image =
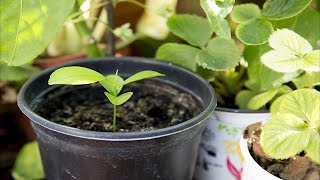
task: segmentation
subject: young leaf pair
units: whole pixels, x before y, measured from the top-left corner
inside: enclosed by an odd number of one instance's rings
[[[114,75],[109,75],[105,76],[93,70],[84,67],[74,66],[65,67],[58,69],[51,74],[49,81],[48,80],[49,85],[61,84],[68,85],[81,85],[94,83],[99,82],[106,90],[105,94],[109,101],[113,104],[114,108],[113,121],[113,131],[116,132],[116,106],[120,105],[124,103],[130,99],[134,92],[127,92],[119,95],[123,87],[128,84],[137,81],[141,80],[160,76],[164,76],[164,75],[155,71],[147,70],[139,72],[133,75],[125,80],[122,77],[118,76],[118,69]]]

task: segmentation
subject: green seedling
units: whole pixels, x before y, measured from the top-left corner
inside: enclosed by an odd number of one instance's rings
[[[147,70],[139,72],[133,75],[125,80],[122,77],[118,76],[118,69],[114,75],[109,75],[105,76],[91,69],[86,68],[77,66],[73,66],[69,67],[65,67],[58,69],[52,73],[47,84],[52,85],[58,84],[67,85],[79,85],[90,84],[98,82],[107,90],[104,92],[109,101],[113,104],[113,130],[115,133],[117,129],[116,124],[116,114],[117,106],[121,105],[130,99],[134,92],[128,92],[121,94],[120,93],[123,87],[128,84],[134,82],[145,79],[150,78],[161,76],[166,76],[162,74],[155,71]]]

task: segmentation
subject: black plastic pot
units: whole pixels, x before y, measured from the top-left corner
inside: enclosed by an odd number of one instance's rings
[[[46,70],[27,82],[22,88],[18,97],[18,104],[20,108],[30,119],[37,136],[37,140],[40,146],[41,155],[46,175],[46,179],[61,180],[73,179],[94,180],[106,179],[115,180],[121,179],[140,180],[166,179],[179,180],[187,180],[192,178],[201,134],[204,128],[207,119],[214,109],[216,105],[216,101],[212,87],[205,81],[198,76],[188,71],[173,65],[145,59],[141,58],[128,57],[116,58],[93,59],[64,64],[63,66],[77,65],[94,69],[102,73],[109,74],[114,73],[118,68],[121,76],[129,75],[145,69],[158,71],[167,75],[162,80],[175,84],[195,96],[202,104],[204,108],[200,114],[193,118],[177,125],[157,130],[141,132],[119,133],[98,132],[82,130],[61,125],[51,122],[37,115],[32,109],[31,105],[37,96],[50,88],[47,83],[49,76],[57,67]]]

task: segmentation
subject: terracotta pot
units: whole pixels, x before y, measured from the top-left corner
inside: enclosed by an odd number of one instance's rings
[[[46,69],[50,67],[56,66],[64,63],[71,62],[77,60],[86,58],[88,56],[85,54],[77,54],[73,55],[70,55],[58,57],[47,58],[43,59],[37,59],[34,63],[34,65],[42,69]]]

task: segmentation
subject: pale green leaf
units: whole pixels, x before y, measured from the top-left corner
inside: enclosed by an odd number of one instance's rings
[[[156,59],[166,62],[170,62],[174,64],[185,68],[190,70],[194,72],[196,71],[196,57],[197,55],[200,51],[200,49],[188,45],[182,44],[170,43],[166,43],[159,47],[156,54]]]
[[[259,6],[255,4],[241,4],[234,6],[234,7],[230,15],[230,16],[233,22],[240,23],[244,22],[260,17],[261,14]]]
[[[124,81],[123,84],[124,85],[137,81],[150,78],[162,76],[166,76],[165,75],[155,71],[149,70],[145,70],[140,72],[139,72],[131,76]]]
[[[12,175],[16,180],[26,180],[43,179],[46,177],[45,176],[42,164],[41,159],[40,153],[38,145],[36,141],[34,141],[24,145],[21,150],[20,150],[16,160],[13,168]]]
[[[117,96],[119,94],[123,87],[123,83],[124,81],[120,76],[116,75],[109,75],[107,76],[106,76],[104,80],[100,81],[99,81],[102,86],[110,93],[115,96]]]
[[[280,51],[272,50],[262,55],[261,60],[263,63],[265,65],[271,69],[275,71],[280,72],[286,73],[295,72],[303,67],[303,63],[302,65],[303,60],[300,58],[292,54],[287,54]]]
[[[278,159],[286,159],[294,156],[303,151],[308,145],[310,137],[310,133],[308,125],[301,119],[291,114],[279,113],[271,118],[264,126],[260,136],[260,142],[263,149],[266,154],[273,158]]]
[[[270,0],[272,1],[267,1],[264,5],[262,11],[262,15],[268,19],[273,20],[279,20],[289,18],[294,16],[298,14],[304,10],[309,5],[312,0]]]
[[[320,112],[319,114],[320,106],[320,92],[317,91],[313,89],[300,89],[285,95],[284,96],[278,110],[271,113],[288,113],[292,114],[301,119],[309,123],[314,124],[320,124]]]
[[[202,47],[206,45],[212,35],[213,31],[212,31],[209,23],[208,20],[202,17],[194,15],[174,15],[168,19],[167,24],[171,31],[178,36],[185,40],[190,44],[195,46]]]
[[[312,160],[317,163],[320,164],[320,133],[315,130],[313,131],[312,131],[309,143],[306,149],[305,149],[307,156],[309,156],[311,160]]]
[[[248,104],[251,98],[253,98],[256,94],[255,92],[248,90],[243,90],[239,92],[236,97],[235,101],[236,105],[240,108],[238,109],[249,109],[248,106]]]
[[[67,17],[70,13],[73,7],[75,0],[44,0],[40,1],[28,0],[8,0],[1,3],[0,15],[1,13],[0,22],[0,59],[13,66],[25,64],[31,61],[44,51],[44,50],[56,35],[63,25]]]
[[[301,69],[302,69],[308,72],[319,72],[320,70],[320,50],[315,50],[307,54],[303,57],[302,65]]]
[[[306,54],[311,52],[312,51],[312,47],[309,42],[293,31],[288,29],[281,29],[272,33],[272,34],[269,39],[269,45],[274,49],[284,54],[295,55],[302,57]]]
[[[215,39],[210,40],[207,47],[198,54],[197,59],[197,63],[204,68],[212,70],[220,71],[232,68],[239,64],[240,57],[241,53],[240,51],[233,40],[231,39],[217,38],[213,38]]]
[[[107,92],[105,92],[105,94],[109,100],[113,105],[121,105],[130,99],[133,94],[133,92],[127,92],[116,97],[117,96],[114,96],[111,94]]]
[[[283,95],[279,97],[271,104],[270,109],[271,114],[275,115],[279,111],[281,103],[282,103],[283,99],[285,96],[286,95]]]
[[[231,31],[228,23],[224,18],[231,12],[234,2],[234,0],[226,0],[222,2],[215,1],[211,0],[200,0],[200,4],[202,8],[205,12],[210,24],[212,29],[217,35],[227,39],[231,38]]]
[[[93,70],[84,67],[74,66],[69,66],[71,67],[66,67],[60,68],[54,71],[50,76],[49,81],[48,80],[49,85],[59,84],[72,85],[76,85],[89,84],[97,82],[102,80],[106,78],[101,74]]]
[[[310,86],[310,83],[313,87],[314,86],[320,85],[320,72],[314,72],[310,73],[307,73],[299,77],[292,80],[292,81],[297,88],[299,89],[304,88]]]
[[[26,80],[30,77],[34,75],[40,71],[39,69],[30,65],[25,65],[17,67],[13,66],[8,66],[4,64],[0,64],[0,81],[21,81]]]
[[[236,32],[235,32],[238,39],[244,43],[248,45],[256,45],[263,44],[268,41],[268,39],[271,34],[273,30],[272,24],[269,21],[261,19],[254,19],[243,23],[242,23],[237,27]]]

